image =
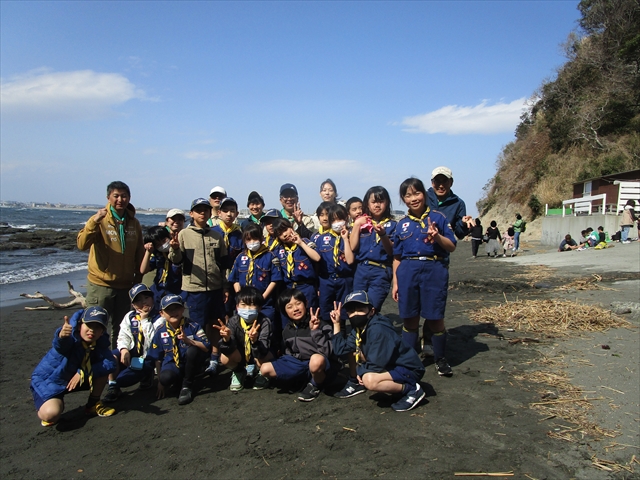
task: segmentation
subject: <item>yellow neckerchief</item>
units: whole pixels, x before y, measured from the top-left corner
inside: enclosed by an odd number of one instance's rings
[[[319,231],[318,233],[322,234],[331,232],[332,231],[331,227],[328,227],[320,226]]]
[[[294,243],[291,247],[284,245],[285,249],[287,253],[287,274],[289,278],[293,278],[295,264],[294,261],[294,253],[298,246],[298,245]]]
[[[138,333],[136,341],[136,346],[138,353],[138,354],[141,358],[143,354],[144,344],[144,335],[142,329],[142,321],[141,317],[138,313],[135,318],[138,322]]]
[[[247,324],[244,319],[240,316],[240,324],[243,329],[245,333],[244,337],[245,357],[247,364],[251,357],[251,342],[249,338],[249,331],[252,327],[252,324]]]
[[[428,215],[431,209],[427,206],[425,211],[420,218],[416,217],[412,215],[408,212],[408,217],[412,220],[419,223],[423,229],[428,227],[427,226],[424,222],[425,219]]]
[[[361,348],[362,340],[362,335],[364,335],[366,329],[366,325],[363,329],[355,329],[355,340],[356,346],[355,357],[356,363],[362,363],[360,362],[365,359]]]
[[[277,236],[271,240],[270,235],[267,234],[267,236],[265,240],[265,243],[269,251],[273,251],[273,249],[277,246],[278,242]]]
[[[383,225],[389,221],[391,219],[389,218],[385,218],[382,220],[381,220],[378,222],[371,218],[371,221],[373,225]],[[375,242],[376,244],[379,243],[380,239],[380,237],[378,233],[376,232]]]
[[[232,226],[228,228],[225,223],[222,221],[217,225],[220,227],[224,234],[224,239],[226,247],[229,249],[230,243],[229,239],[229,235],[235,231],[240,230],[240,228],[236,223],[232,224]]]
[[[167,278],[168,276],[168,272],[170,267],[170,263],[167,256],[163,254],[165,261],[163,272],[160,279],[159,283],[162,284],[166,283]]]
[[[248,269],[246,276],[245,286],[249,286],[253,285],[254,261],[260,256],[268,251],[268,249],[263,243],[256,252],[252,252],[247,249],[247,255],[250,261]]]
[[[339,246],[341,237],[340,233],[336,232],[331,229],[329,231],[325,232],[330,234],[335,237],[334,247],[333,248],[333,257],[334,263],[336,267],[339,266]]]
[[[184,316],[180,321],[180,323],[177,329],[173,329],[169,322],[166,323],[166,331],[170,336],[172,340],[173,344],[173,356],[176,367],[179,368],[180,364],[179,351],[178,345],[180,340],[176,338],[180,330],[180,327],[184,326]]]
[[[81,379],[79,385],[82,385],[86,379],[88,379],[91,391],[93,386],[91,359],[90,358],[91,352],[95,349],[96,345],[96,341],[89,343],[83,340],[82,345],[85,350],[84,356],[80,366],[80,373]]]

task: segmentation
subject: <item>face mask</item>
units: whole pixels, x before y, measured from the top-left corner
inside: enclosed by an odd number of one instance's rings
[[[248,242],[246,243],[247,249],[253,252],[257,251],[260,247],[261,243],[258,241],[254,241],[256,242]]]
[[[369,315],[367,314],[357,314],[350,317],[349,318],[350,323],[353,328],[359,329],[365,326],[369,319]]]
[[[258,318],[258,311],[257,309],[247,308],[238,308],[237,311],[239,316],[243,319],[248,322],[251,322]]]
[[[170,247],[170,240],[167,240],[162,246],[157,248],[158,251],[164,253],[169,251]]]
[[[340,232],[341,232],[344,227],[346,223],[345,221],[341,221],[333,223],[331,225],[332,230],[339,233]]]

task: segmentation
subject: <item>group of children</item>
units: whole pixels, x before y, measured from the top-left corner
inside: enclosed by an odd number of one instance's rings
[[[418,178],[409,178],[400,185],[399,193],[409,212],[399,221],[392,219],[390,193],[382,186],[370,187],[363,199],[351,198],[346,206],[334,201],[323,201],[316,211],[317,231],[298,208],[290,213],[284,200],[297,197],[295,186],[286,183],[281,189],[282,210],[265,210],[262,196],[252,191],[247,202],[252,217],[237,226],[238,205],[220,186],[213,189],[209,200],[197,197],[190,206],[191,224],[184,228],[185,214],[177,209],[168,212],[166,225],[151,228],[147,233],[141,273],[156,269],[153,285],[136,284],[129,292],[132,310],[122,319],[115,350],[109,350],[106,311],[96,306],[76,313],[55,335],[53,347],[36,369],[31,386],[42,425],[55,424],[63,410],[63,395],[77,388],[76,373],[90,381],[88,412],[106,417],[115,411],[107,405],[118,398],[121,388],[140,383],[140,388],[152,388],[156,373],[158,399],[174,386],[178,391],[178,404],[192,402],[194,377],[203,371],[214,376],[223,367],[232,370],[230,390],[237,391],[249,385],[260,390],[274,383],[305,384],[297,396],[301,402],[315,400],[323,387],[334,380],[344,364],[348,366],[349,380],[335,396],[346,399],[369,390],[399,395],[392,408],[402,412],[416,407],[426,394],[418,382],[425,371],[418,354],[422,349],[419,332],[420,317],[425,318],[423,342],[431,342],[437,374],[448,377],[453,373],[445,357],[447,333],[443,322],[447,298],[449,254],[456,248],[456,234],[467,235],[471,221],[464,211],[464,203],[451,193],[452,171],[441,166],[433,171],[429,192]],[[379,313],[390,291],[404,323],[400,336],[390,320]],[[441,206],[457,212],[451,219],[437,209]],[[106,386],[108,390],[101,401],[97,400]]]

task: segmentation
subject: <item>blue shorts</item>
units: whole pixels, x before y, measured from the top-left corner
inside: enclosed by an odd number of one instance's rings
[[[403,259],[398,267],[396,272],[398,287],[398,304],[400,317],[404,319],[420,315],[427,320],[439,320],[444,318],[448,291],[449,270],[446,265],[439,261]]]
[[[362,290],[367,292],[370,302],[376,310],[376,312],[380,312],[383,304],[389,293],[393,275],[392,268],[388,266],[382,267],[370,264],[366,261],[358,263],[354,277],[353,284],[353,291]]]
[[[64,395],[69,392],[65,391],[59,394],[48,398],[44,398],[39,395],[31,385],[30,387],[36,411],[39,411],[43,404],[47,401],[51,399],[58,399],[63,400]]]
[[[184,298],[189,310],[189,318],[198,324],[202,327],[208,324],[214,323],[219,319],[224,320],[226,313],[224,299],[224,294],[222,289],[203,292],[187,292]]]
[[[345,297],[353,291],[353,277],[339,277],[335,275],[331,275],[327,278],[319,277],[319,304],[321,320],[327,323],[331,323],[330,314],[334,307],[334,302],[340,302],[344,303]],[[347,317],[346,310],[343,308],[341,316],[345,321]]]
[[[285,355],[271,362],[278,380],[285,381],[303,380],[307,381],[311,379],[311,374],[309,370],[309,360],[306,361],[298,359],[290,355]],[[327,381],[331,381],[337,375],[339,367],[335,361],[335,366],[325,355],[325,372],[327,375]]]
[[[413,371],[401,366],[397,366],[393,369],[388,372],[391,376],[394,382],[400,384],[407,384],[414,385],[418,382],[422,375],[419,376]]]

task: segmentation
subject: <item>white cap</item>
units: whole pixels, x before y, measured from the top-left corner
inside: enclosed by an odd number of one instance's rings
[[[227,195],[226,190],[221,186],[215,186],[210,192],[210,196],[214,194],[215,193],[219,193],[225,196],[226,197]]]
[[[432,180],[438,175],[443,175],[450,179],[453,179],[452,171],[449,168],[442,166],[435,168],[432,172],[431,178]]]
[[[179,209],[176,208],[172,209],[167,212],[166,218],[171,218],[177,215],[181,215],[182,216],[186,219],[186,216],[184,211],[180,209]]]

